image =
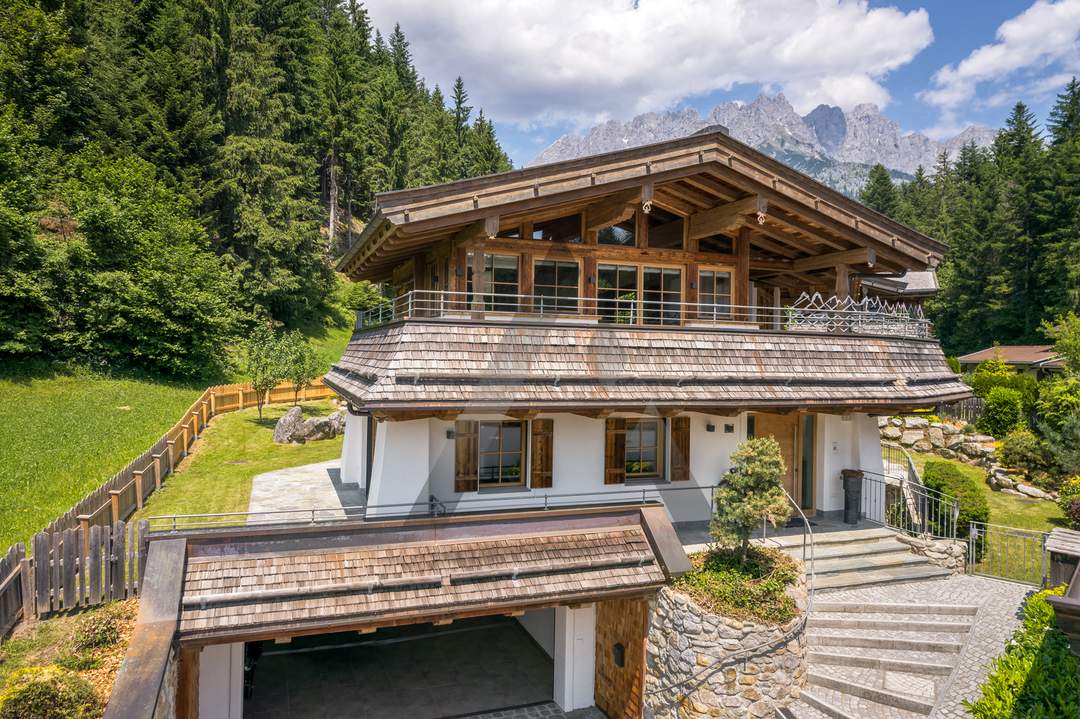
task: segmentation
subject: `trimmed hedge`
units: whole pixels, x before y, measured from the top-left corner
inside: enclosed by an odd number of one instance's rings
[[[973,521],[988,523],[990,514],[989,505],[985,493],[974,479],[963,474],[958,467],[949,462],[932,460],[926,463],[923,473],[923,482],[929,488],[955,497],[959,504],[959,513],[957,521],[957,536],[966,538],[969,534],[969,523]]]
[[[1022,397],[1019,391],[1010,388],[998,386],[991,389],[985,398],[985,409],[976,422],[978,429],[998,438],[1003,437],[1013,430],[1025,426],[1026,422]]]
[[[1039,719],[1080,717],[1080,660],[1071,654],[1067,637],[1054,625],[1054,610],[1045,600],[1047,595],[1062,596],[1065,586],[1032,595],[1026,600],[1022,625],[1015,633],[1005,653],[993,660],[989,675],[981,687],[981,696],[974,702],[965,701],[964,705],[975,719]]]

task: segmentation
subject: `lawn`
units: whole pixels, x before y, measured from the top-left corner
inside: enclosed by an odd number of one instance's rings
[[[274,424],[291,406],[279,404],[264,407],[262,421],[254,408],[215,417],[202,436],[193,453],[180,464],[176,473],[168,478],[160,491],[153,494],[136,519],[153,516],[247,511],[253,476],[267,471],[325,461],[341,456],[342,437],[299,445],[279,445],[272,442]],[[327,401],[301,403],[306,417],[329,414],[334,407]]]
[[[0,378],[0,480],[0,553],[15,541],[26,540],[96,487],[100,485],[158,439],[200,394],[203,387],[138,379],[115,379],[84,373],[36,371],[22,374],[7,368]]]

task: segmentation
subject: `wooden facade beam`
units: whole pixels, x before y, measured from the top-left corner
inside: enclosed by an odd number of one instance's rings
[[[455,242],[464,243],[493,238],[499,234],[500,224],[500,220],[498,215],[490,215],[474,222],[456,233],[453,237]]]
[[[751,232],[746,226],[738,229],[734,244],[736,262],[733,292],[734,292],[734,305],[739,306],[746,306],[750,305],[749,288],[749,283]]]
[[[585,211],[586,223],[585,228],[586,232],[599,230],[624,221],[632,216],[636,208],[641,201],[642,191],[640,187],[621,192],[587,206]]]
[[[794,260],[791,265],[794,272],[805,272],[830,268],[840,265],[853,265],[866,264],[872,267],[876,262],[876,252],[873,248],[864,247],[855,249]]]
[[[691,238],[698,239],[718,234],[731,234],[748,221],[748,216],[757,215],[759,219],[763,219],[768,210],[768,204],[765,198],[759,195],[754,195],[693,214],[689,218],[690,229],[689,234]]]

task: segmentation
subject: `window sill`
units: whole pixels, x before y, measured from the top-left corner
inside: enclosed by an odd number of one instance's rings
[[[627,486],[641,486],[670,485],[669,481],[660,477],[656,477],[654,478],[639,478],[627,479],[624,484]]]
[[[511,487],[491,487],[478,489],[477,494],[500,494],[531,493],[532,489],[527,486],[515,486]]]

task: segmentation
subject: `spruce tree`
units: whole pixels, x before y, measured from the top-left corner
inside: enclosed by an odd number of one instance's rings
[[[468,176],[475,176],[491,174],[502,172],[512,169],[512,165],[508,157],[498,143],[492,123],[486,119],[481,108],[471,130],[466,148],[466,160],[468,172]]]
[[[878,163],[870,170],[867,183],[860,193],[859,199],[865,205],[890,217],[895,217],[899,208],[899,199],[897,191],[890,174],[882,164]]]
[[[1044,288],[1046,310],[1044,318],[1048,318],[1080,308],[1080,85],[1074,77],[1059,96],[1049,116],[1050,148],[1047,159],[1047,181],[1038,198],[1038,218],[1042,228],[1041,244],[1046,248],[1041,266],[1040,281]]]

